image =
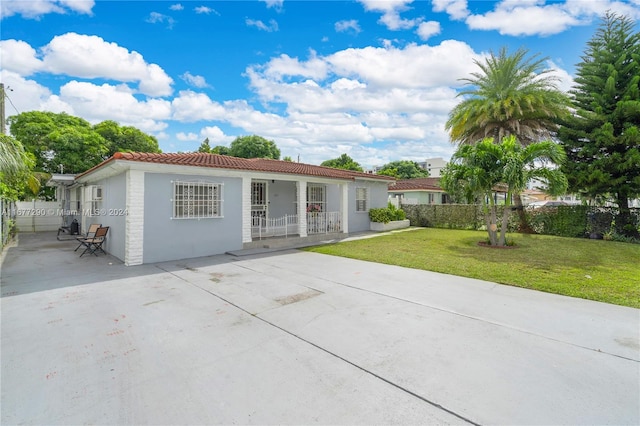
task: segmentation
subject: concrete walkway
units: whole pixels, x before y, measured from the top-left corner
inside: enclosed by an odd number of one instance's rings
[[[1,328],[1,424],[575,424],[640,424],[640,310],[633,309],[428,272],[291,250],[236,257],[227,255],[127,268],[111,256],[78,256],[73,242],[57,242],[54,234],[21,234],[19,244],[6,250],[2,271]]]

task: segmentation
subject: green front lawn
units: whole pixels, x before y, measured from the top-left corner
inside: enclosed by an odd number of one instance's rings
[[[516,244],[517,248],[505,249],[479,247],[477,243],[486,239],[487,232],[427,228],[371,238],[309,248],[309,251],[438,272],[474,278],[553,293],[627,306],[640,308],[640,245],[598,240],[579,239],[537,235],[508,234],[508,239]]]

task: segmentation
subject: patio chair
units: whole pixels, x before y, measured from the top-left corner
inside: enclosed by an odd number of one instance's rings
[[[106,254],[102,247],[102,246],[106,240],[107,232],[108,234],[109,227],[101,227],[96,230],[94,237],[88,238],[80,239],[81,245],[85,246],[85,250],[83,252],[80,257],[87,253],[93,254],[97,256],[99,251]]]
[[[101,224],[91,224],[88,230],[86,235],[82,236],[76,237],[76,239],[79,243],[79,244],[74,251],[76,251],[81,247],[83,246],[82,240],[84,240],[88,238],[92,238],[94,237],[96,232],[101,226]]]

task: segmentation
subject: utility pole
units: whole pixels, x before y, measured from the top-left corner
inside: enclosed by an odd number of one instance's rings
[[[0,134],[5,134],[6,130],[5,129],[6,124],[5,121],[5,91],[4,84],[0,82]]]

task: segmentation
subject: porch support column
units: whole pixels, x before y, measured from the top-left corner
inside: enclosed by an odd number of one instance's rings
[[[252,179],[249,177],[242,177],[242,182],[242,243],[252,242],[251,231],[251,189]]]
[[[348,191],[349,185],[346,183],[340,185],[341,194],[340,201],[340,206],[342,229],[342,233],[349,233],[348,224],[348,220],[349,216],[348,212],[349,210],[348,195]]]
[[[137,170],[128,170],[126,173],[126,208],[128,213],[125,220],[125,251],[124,262],[126,266],[139,265],[143,263],[144,231],[144,214],[145,172]]]
[[[298,232],[300,237],[307,237],[307,219],[306,210],[307,188],[307,181],[296,181],[297,191],[297,203],[298,225],[299,229]]]

